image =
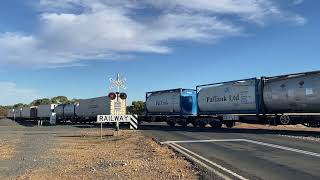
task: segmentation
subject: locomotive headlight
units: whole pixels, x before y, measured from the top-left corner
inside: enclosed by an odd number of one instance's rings
[[[120,98],[124,100],[127,99],[127,94],[125,93],[120,93]]]

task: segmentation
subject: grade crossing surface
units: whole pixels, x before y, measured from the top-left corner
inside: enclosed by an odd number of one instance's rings
[[[315,140],[308,140],[279,135],[279,131],[265,130],[241,129],[224,129],[216,130],[208,128],[203,130],[194,128],[186,128],[176,127],[172,128],[162,124],[156,124],[146,124],[139,127],[146,135],[155,138],[159,141],[172,147],[184,155],[195,159],[206,165],[205,170],[210,171],[214,168],[215,174],[220,174],[219,176],[224,179],[320,179],[320,142]]]

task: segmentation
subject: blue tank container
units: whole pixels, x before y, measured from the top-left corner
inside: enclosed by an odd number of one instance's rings
[[[188,116],[186,115],[196,116],[197,114],[197,97],[196,90],[190,89],[184,89],[180,88],[178,89],[164,90],[160,91],[148,92],[146,94],[146,111],[147,115],[175,115]]]

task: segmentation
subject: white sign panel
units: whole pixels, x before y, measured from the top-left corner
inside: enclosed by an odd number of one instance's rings
[[[121,109],[121,102],[116,102],[114,103],[115,109],[116,111],[120,111]]]
[[[129,122],[134,129],[137,129],[138,125],[138,120],[137,122],[136,118],[131,115],[98,115],[97,118],[97,122],[100,123],[112,123],[117,122],[121,123],[125,122]]]

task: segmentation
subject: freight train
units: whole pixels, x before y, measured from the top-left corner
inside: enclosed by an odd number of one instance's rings
[[[202,85],[197,86],[195,90],[185,89],[176,89],[160,91],[146,92],[146,109],[145,116],[140,117],[139,120],[148,122],[157,121],[162,121],[166,122],[171,126],[178,124],[182,126],[187,126],[190,122],[194,126],[204,127],[208,124],[215,128],[219,128],[224,124],[230,128],[234,126],[235,122],[243,122],[259,124],[279,124],[283,125],[294,124],[303,124],[307,126],[320,127],[320,71],[309,72],[277,76],[246,79],[226,82]]]
[[[55,104],[43,105],[28,107],[17,108],[8,110],[7,115],[8,118],[17,120],[26,121],[38,121],[36,120],[48,121],[54,117],[56,123],[65,122],[69,121],[74,123],[95,122],[97,118],[97,115],[106,114],[115,114],[115,104],[116,106],[115,100],[107,96],[98,97],[87,99],[81,99],[78,104]],[[119,98],[119,114],[126,114],[126,100]]]
[[[167,122],[171,127],[177,124],[184,126],[191,124],[195,127],[204,127],[209,124],[214,128],[220,128],[224,124],[230,128],[234,126],[235,122],[244,122],[258,124],[288,125],[289,124],[303,124],[307,126],[320,127],[320,71],[307,72],[277,76],[246,79],[195,86],[195,89],[173,89],[169,90],[146,92],[146,100],[145,115],[139,116],[139,122],[151,122],[156,121]],[[121,109],[121,114],[126,114],[126,96],[120,100],[120,105],[114,102],[115,93],[108,96],[80,100],[79,104],[63,104],[41,105],[37,107],[28,107],[12,109],[8,110],[8,118],[27,120],[49,120],[54,113],[57,122],[69,121],[74,122],[95,122],[97,115],[104,114],[115,114],[115,106]]]

